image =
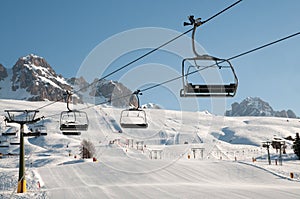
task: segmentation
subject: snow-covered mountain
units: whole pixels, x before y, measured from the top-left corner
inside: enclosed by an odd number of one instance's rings
[[[288,110],[276,111],[270,106],[270,104],[257,97],[248,97],[240,103],[236,102],[234,102],[231,106],[231,110],[226,111],[225,115],[228,116],[273,116],[278,117],[295,118],[297,117],[293,111],[292,110]]]
[[[34,101],[41,101],[47,99],[53,101],[59,100],[63,94],[65,90],[71,90],[71,87],[62,76],[56,74],[52,68],[47,62],[44,58],[31,54],[24,57],[19,58],[15,65],[13,66],[12,70],[8,70],[9,74],[7,79],[5,82],[9,83],[10,82],[12,86],[7,86],[10,84],[4,84],[10,92],[21,93],[23,95],[16,95],[22,98],[21,99],[25,100]]]
[[[72,78],[68,79],[56,73],[47,61],[42,57],[32,54],[19,58],[15,65],[11,68],[6,68],[0,64],[0,99],[12,99],[34,101],[42,101],[46,100],[55,101],[64,101],[63,95],[66,90],[73,91],[79,91],[73,97],[73,102],[75,103],[79,102],[100,103],[104,101],[110,101],[114,98],[119,100],[113,100],[112,106],[121,107],[128,105],[128,99],[121,98],[119,97],[128,95],[132,92],[119,82],[104,80],[100,81],[96,78],[90,87],[88,82],[83,77],[77,78]]]
[[[162,109],[159,105],[152,103],[148,103],[141,106],[143,109]]]

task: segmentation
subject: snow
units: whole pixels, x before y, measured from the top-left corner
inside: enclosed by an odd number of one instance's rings
[[[32,54],[25,57],[22,57],[22,59],[28,61],[28,63],[24,64],[24,66],[33,71],[34,75],[37,79],[35,82],[36,85],[40,85],[38,84],[42,82],[47,83],[59,89],[64,90],[57,84],[61,83],[63,85],[69,85],[65,79],[64,78],[51,73],[47,68],[41,66],[37,66],[33,63],[29,62],[29,61],[31,57],[38,58],[43,58]],[[0,81],[0,88],[1,90],[0,95],[0,99],[12,99],[25,100],[33,97],[35,96],[29,93],[31,92],[26,91],[26,89],[19,88],[15,91],[13,91],[11,86],[7,85],[11,85],[11,81],[13,76],[13,70],[11,69],[7,69],[8,77],[7,77],[2,81]]]
[[[21,89],[20,87],[17,91],[13,91],[12,88],[7,86],[7,85],[11,85],[11,81],[13,73],[12,69],[7,69],[8,77],[7,77],[2,81],[0,81],[0,86],[1,90],[0,95],[0,99],[18,99],[22,100],[23,99],[27,99],[30,97],[32,97],[32,95],[27,92],[26,89]]]
[[[29,63],[31,64],[24,64],[29,70],[33,70],[35,73],[37,77],[41,79],[41,81],[48,83],[60,89],[62,88],[60,87],[52,81],[53,79],[62,84],[68,84],[65,79],[58,76],[56,77],[52,74],[51,73],[47,68],[40,66],[36,66],[35,64]],[[40,71],[41,73],[41,75],[38,75],[36,71]]]
[[[48,136],[25,138],[25,148],[27,193],[17,194],[16,190],[18,175],[18,156],[3,156],[0,160],[0,198],[143,198],[297,198],[300,193],[300,174],[299,163],[291,149],[292,142],[287,141],[287,154],[283,154],[283,166],[275,165],[275,159],[279,158],[275,149],[270,148],[272,164],[268,165],[266,149],[261,147],[263,141],[271,140],[275,137],[295,137],[295,133],[300,131],[300,124],[299,119],[293,119],[266,117],[225,117],[212,115],[207,112],[185,112],[157,109],[145,109],[149,125],[148,129],[122,129],[119,125],[121,110],[107,106],[101,106],[85,109],[89,105],[79,104],[73,107],[78,110],[86,110],[89,118],[89,128],[87,132],[82,132],[81,136],[64,136],[59,130],[59,120],[60,112],[66,109],[66,104],[58,102],[41,110],[36,117],[45,116]],[[14,100],[0,100],[0,110],[11,109],[36,109],[50,102],[30,102]],[[80,142],[84,139],[92,141],[96,149],[97,163],[91,159],[83,160],[78,157]],[[18,146],[12,146],[7,149],[0,148],[0,152],[16,154],[19,152]],[[152,150],[161,151],[161,155],[149,156]],[[1,122],[1,130],[7,129]],[[292,171],[294,178],[289,178]],[[4,111],[0,115],[5,116]],[[138,146],[137,142],[143,143]]]
[[[43,57],[33,54],[29,54],[29,55],[22,57],[21,59],[26,61],[30,60],[31,57],[36,58],[44,59],[43,58]]]

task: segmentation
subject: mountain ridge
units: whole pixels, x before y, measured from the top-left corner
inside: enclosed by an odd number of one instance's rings
[[[231,104],[231,110],[227,110],[225,113],[225,116],[265,116],[293,118],[297,118],[296,114],[291,110],[285,110],[277,111],[273,109],[269,103],[262,100],[261,98],[257,97],[248,97],[241,102],[242,103],[235,102]]]
[[[6,68],[0,63],[0,98],[5,99],[12,99],[32,101],[42,101],[46,100],[53,101],[64,101],[65,99],[64,95],[66,91],[78,91],[72,97],[73,103],[100,103],[106,101],[111,102],[110,104],[116,107],[124,107],[128,105],[129,99],[121,97],[129,95],[133,92],[122,84],[116,81],[104,80],[95,79],[91,86],[83,77],[79,77],[65,78],[61,75],[56,73],[46,59],[40,56],[34,54],[30,54],[19,58],[12,68]]]

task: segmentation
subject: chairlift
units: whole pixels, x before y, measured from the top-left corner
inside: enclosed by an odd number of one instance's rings
[[[19,130],[14,126],[5,126],[9,128],[8,129],[2,133],[2,136],[6,138],[6,139],[10,146],[11,145],[20,145],[19,134],[18,135]]]
[[[8,148],[9,146],[9,144],[7,140],[7,137],[5,137],[1,136],[0,143],[0,148]]]
[[[29,128],[30,132],[23,135],[26,136],[47,136],[47,128],[44,124],[44,119],[42,119],[41,122],[35,123],[29,126]]]
[[[10,145],[15,146],[21,145],[20,144],[20,142],[10,142]]]
[[[201,25],[202,23],[200,18],[194,20],[194,16],[190,16],[189,19],[190,22],[185,22],[184,25],[193,25],[192,40],[192,46],[195,57],[191,58],[187,58],[183,59],[182,64],[182,77],[183,89],[180,90],[180,96],[183,97],[231,97],[235,96],[237,90],[238,84],[238,79],[233,67],[229,60],[217,58],[209,55],[201,55],[197,53],[195,46],[195,34],[197,27]],[[209,68],[223,70],[228,69],[233,77],[233,82],[220,84],[218,83],[210,84],[200,83],[194,84],[189,81],[188,76],[196,72],[200,72]],[[194,69],[193,73],[190,69]]]
[[[7,128],[8,129],[1,133],[3,134],[0,135],[4,136],[11,137],[17,137],[18,135],[18,129],[16,127],[12,126],[6,126]]]
[[[132,107],[121,112],[120,120],[120,124],[122,128],[147,128],[148,126],[146,115],[146,112],[140,108],[140,104],[138,95],[141,95],[140,90],[138,90],[134,92],[130,98],[129,103],[129,105]]]
[[[67,107],[68,111],[65,111],[61,112],[60,119],[60,129],[64,135],[81,135],[81,131],[87,131],[88,129],[88,125],[89,121],[86,112],[81,111],[77,110],[71,110],[69,107],[69,103],[71,95],[71,93],[67,91]]]
[[[9,148],[9,145],[0,143],[0,148]]]
[[[9,139],[9,144],[15,146],[16,145],[20,145],[20,139],[17,137],[13,137]]]

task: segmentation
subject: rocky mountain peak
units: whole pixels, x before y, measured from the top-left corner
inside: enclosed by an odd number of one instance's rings
[[[8,76],[6,68],[1,64],[0,65],[0,82],[2,79],[3,81],[5,77],[6,78]]]
[[[26,99],[29,100],[43,100],[47,99],[53,101],[59,100],[63,94],[65,90],[70,90],[72,89],[70,85],[68,85],[64,78],[59,75],[57,75],[50,65],[49,65],[45,59],[36,55],[31,54],[24,57],[19,58],[15,65],[13,66],[12,71],[13,71],[11,80],[12,82],[12,90],[16,91],[20,89],[25,89],[31,96]]]
[[[117,107],[125,107],[129,105],[129,102],[132,91],[130,90],[121,83],[116,81],[108,80],[103,80],[95,79],[93,83],[91,84],[93,85],[91,90],[89,94],[90,96],[99,97],[103,97],[111,101],[111,105]]]
[[[288,110],[276,111],[271,107],[269,103],[264,101],[258,97],[248,97],[241,102],[242,103],[234,102],[231,106],[231,110],[226,111],[225,115],[228,116],[272,116],[279,117],[296,118],[295,114],[292,110]]]
[[[35,101],[41,101],[45,100],[56,101],[64,101],[65,99],[64,95],[67,90],[72,92],[76,91],[72,97],[74,103],[82,102],[95,103],[111,102],[111,105],[118,107],[124,107],[128,106],[130,96],[132,92],[121,83],[114,81],[102,79],[97,79],[91,84],[86,81],[83,77],[75,77],[67,79],[57,74],[46,60],[42,57],[30,53],[28,56],[20,57],[12,68],[7,69],[2,65],[0,65],[0,98],[7,99],[13,99]],[[128,96],[128,98],[124,98],[124,96]]]

